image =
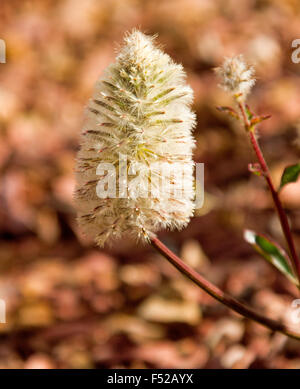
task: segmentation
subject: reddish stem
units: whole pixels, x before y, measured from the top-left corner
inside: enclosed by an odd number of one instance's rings
[[[243,303],[222,291],[216,286],[206,279],[183,261],[182,259],[177,256],[170,250],[156,237],[151,237],[151,245],[156,249],[175,267],[183,274],[191,280],[215,299],[240,314],[266,327],[272,331],[276,331],[286,335],[287,336],[295,339],[300,340],[300,333],[298,333],[284,324],[268,318],[258,313]]]
[[[246,130],[249,134],[252,146],[255,152],[262,171],[271,192],[273,200],[282,228],[285,237],[288,245],[291,260],[294,271],[300,283],[300,261],[296,251],[292,235],[287,216],[284,210],[280,199],[278,193],[275,189],[269,170],[268,166],[265,160],[261,149],[258,143],[255,133],[255,128],[251,129],[251,125],[247,116],[244,105],[241,103],[239,103],[239,107],[241,111],[243,117],[244,123]]]

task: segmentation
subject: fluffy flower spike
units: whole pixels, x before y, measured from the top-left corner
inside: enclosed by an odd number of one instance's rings
[[[246,98],[255,83],[254,72],[254,68],[248,65],[244,60],[242,55],[239,55],[231,58],[225,58],[222,66],[215,69],[216,74],[218,75],[221,81],[220,86],[227,91],[234,95],[238,96],[243,100]]]
[[[192,153],[194,142],[191,131],[195,123],[195,114],[189,109],[193,99],[193,93],[190,87],[186,85],[184,72],[181,65],[175,64],[170,57],[155,46],[153,39],[136,30],[127,35],[115,62],[109,66],[96,85],[94,94],[87,107],[86,116],[81,138],[81,148],[78,152],[76,174],[77,185],[75,195],[79,223],[85,233],[92,236],[98,245],[103,246],[105,242],[126,235],[144,239],[158,230],[164,228],[179,229],[185,226],[189,221],[194,209],[194,186]],[[161,163],[176,170],[173,175],[166,169],[157,168]],[[179,196],[172,195],[183,184],[183,195]],[[170,185],[160,190],[158,184],[167,180]],[[107,188],[111,190],[107,196]],[[149,185],[152,189],[149,194]]]

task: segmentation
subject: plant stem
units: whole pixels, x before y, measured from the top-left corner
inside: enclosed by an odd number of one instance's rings
[[[279,332],[289,337],[300,340],[300,334],[282,323],[276,321],[263,316],[233,297],[225,293],[193,269],[171,251],[156,237],[152,237],[150,238],[152,246],[183,274],[214,298],[241,315],[257,322],[271,330]]]
[[[239,103],[239,107],[241,111],[243,118],[246,131],[248,132],[250,137],[251,143],[255,152],[263,174],[271,192],[272,197],[282,228],[289,250],[291,260],[292,264],[295,274],[300,282],[300,261],[296,251],[292,235],[287,216],[282,205],[280,198],[277,191],[275,189],[269,170],[268,166],[265,160],[261,149],[258,143],[255,132],[255,128],[250,129],[251,126],[245,110],[244,104]]]

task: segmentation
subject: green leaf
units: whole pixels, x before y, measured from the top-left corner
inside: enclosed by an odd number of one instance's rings
[[[221,112],[224,112],[228,114],[238,120],[239,120],[239,116],[237,112],[231,107],[225,106],[217,106],[216,109]]]
[[[264,115],[266,116],[262,116],[254,117],[252,118],[250,123],[252,127],[253,126],[254,126],[260,123],[265,120],[269,119],[272,116],[270,115]]]
[[[261,169],[261,168],[260,164],[256,163],[250,163],[249,165],[248,163],[248,168],[249,172],[250,172],[258,176],[261,176],[263,173]]]
[[[249,106],[249,105],[246,104],[245,106],[245,110],[249,120],[251,120],[254,116],[254,115]]]
[[[298,286],[298,281],[293,272],[289,264],[289,260],[287,255],[283,249],[279,245],[262,235],[260,235],[250,230],[245,230],[244,234],[244,238],[247,242],[253,246],[255,250],[259,253],[269,262],[274,266],[282,273],[292,282]]]
[[[287,184],[294,182],[296,182],[299,176],[300,172],[300,163],[297,164],[288,166],[287,166],[284,171],[281,178],[280,189]]]

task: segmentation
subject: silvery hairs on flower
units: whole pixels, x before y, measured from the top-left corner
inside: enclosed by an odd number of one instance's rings
[[[220,86],[225,90],[238,97],[242,100],[245,100],[250,91],[255,83],[254,72],[254,68],[246,63],[242,55],[238,55],[230,58],[225,58],[222,66],[215,68],[215,73],[219,76],[220,82]]]
[[[180,229],[187,225],[194,211],[194,163],[191,156],[195,144],[192,132],[195,122],[195,114],[189,109],[193,99],[193,92],[186,82],[182,66],[174,63],[170,57],[154,45],[154,38],[135,30],[125,36],[124,43],[114,63],[110,65],[96,84],[93,96],[88,105],[81,137],[81,147],[77,155],[75,201],[78,212],[78,221],[84,233],[94,238],[96,243],[101,246],[123,236],[146,239],[160,229]]]

